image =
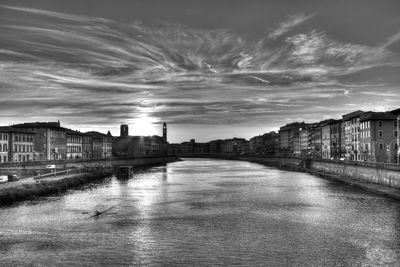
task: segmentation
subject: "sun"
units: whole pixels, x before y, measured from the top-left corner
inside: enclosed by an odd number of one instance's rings
[[[143,115],[141,116],[136,118],[132,120],[131,124],[132,124],[130,132],[134,135],[148,136],[153,135],[159,134],[157,130],[157,125],[158,119],[147,115]]]

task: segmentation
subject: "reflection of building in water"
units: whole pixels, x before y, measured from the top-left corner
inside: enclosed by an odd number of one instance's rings
[[[126,128],[121,126],[121,137],[114,138],[113,145],[113,152],[114,156],[121,157],[134,157],[153,156],[166,155],[167,153],[168,142],[167,141],[167,126],[165,122],[163,125],[163,137],[157,136],[128,136],[130,135],[122,136],[128,133],[128,127],[126,124]]]

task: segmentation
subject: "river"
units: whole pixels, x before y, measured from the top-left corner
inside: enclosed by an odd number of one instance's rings
[[[182,161],[160,166],[137,170],[128,180],[119,180],[114,177],[78,190],[71,190],[64,194],[21,203],[13,206],[0,208],[0,266],[32,265],[37,266],[148,266],[172,265],[199,266],[211,265],[264,266],[400,266],[400,202],[307,174],[280,170],[249,162],[207,159],[187,159]],[[101,211],[112,208],[97,218],[89,218],[96,210]]]

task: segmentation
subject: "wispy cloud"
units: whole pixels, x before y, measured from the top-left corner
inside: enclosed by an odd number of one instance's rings
[[[388,47],[397,42],[400,41],[400,32],[398,33],[393,35],[389,37],[387,41],[381,45],[381,48],[384,49],[388,48]]]
[[[394,75],[387,76],[389,72],[395,73],[400,63],[400,56],[384,48],[343,42],[335,40],[321,30],[296,31],[296,26],[309,19],[314,15],[298,15],[279,25],[274,34],[274,39],[250,40],[228,29],[207,30],[169,24],[162,24],[150,26],[137,22],[129,24],[97,18],[59,13],[36,9],[0,6],[3,10],[0,27],[0,108],[1,114],[0,123],[6,124],[19,119],[24,120],[27,113],[33,120],[60,119],[71,126],[86,124],[90,127],[110,127],[144,117],[143,113],[153,122],[167,121],[176,125],[193,124],[201,125],[238,124],[260,124],[276,127],[288,118],[295,118],[299,114],[312,120],[325,116],[351,111],[348,104],[355,101],[372,104],[377,99],[374,90],[381,90],[382,97],[391,95],[396,89],[387,89]],[[378,77],[370,74],[379,68],[383,69],[378,78],[372,82],[378,86],[373,88],[365,84],[359,76]],[[315,112],[315,106],[325,107]],[[15,17],[15,12],[25,12]]]
[[[285,21],[280,23],[278,27],[272,30],[269,34],[269,38],[276,39],[287,33],[295,27],[299,25],[312,18],[315,14],[311,14],[307,15],[303,14],[298,14],[289,16],[288,17]]]

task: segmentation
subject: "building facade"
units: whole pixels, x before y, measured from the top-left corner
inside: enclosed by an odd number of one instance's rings
[[[3,129],[3,131],[0,127],[0,163],[4,162],[8,162],[9,160],[8,156],[9,152],[9,132]]]
[[[341,158],[342,151],[341,150],[341,124],[341,120],[333,120],[330,124],[330,158],[336,160],[340,160]]]
[[[59,160],[67,158],[66,147],[67,140],[66,139],[66,129],[61,127],[60,126],[60,122],[36,122],[34,123],[26,123],[13,125],[12,127],[18,129],[35,133],[35,140],[34,149],[36,152],[35,160]]]
[[[342,120],[344,131],[344,150],[345,148],[344,155],[346,160],[357,161],[361,161],[361,155],[358,154],[359,150],[360,142],[360,116],[365,112],[358,110],[353,112],[346,114],[342,116]]]
[[[92,142],[92,138],[90,135],[84,134],[83,133],[82,140],[82,158],[85,159],[91,159],[93,158],[93,154],[92,147],[93,146]]]
[[[291,123],[284,126],[280,128],[279,135],[279,155],[282,156],[289,156],[300,155],[300,141],[299,134],[301,130],[306,126],[303,122],[299,123],[300,122],[294,122],[296,123]]]
[[[397,116],[388,112],[366,112],[360,116],[360,144],[358,153],[362,161],[382,162],[389,163],[397,163],[398,145]]]
[[[66,136],[67,144],[66,142],[67,152],[67,159],[82,159],[83,157],[83,138],[85,135],[79,132],[71,130],[72,129],[66,129]]]

